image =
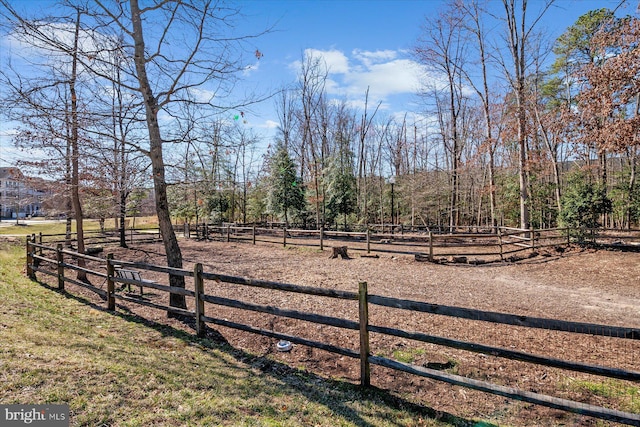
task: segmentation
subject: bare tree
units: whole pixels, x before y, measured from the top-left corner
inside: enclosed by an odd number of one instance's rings
[[[80,131],[82,118],[80,110],[83,106],[79,89],[81,66],[79,58],[80,52],[80,41],[83,31],[81,19],[88,11],[81,5],[72,7],[72,16],[46,20],[26,19],[6,2],[2,0],[3,14],[11,25],[10,31],[13,37],[37,50],[43,51],[55,58],[53,62],[36,65],[43,73],[50,72],[42,82],[38,79],[34,82],[21,79],[18,72],[11,75],[7,72],[3,72],[4,82],[10,88],[15,101],[20,108],[28,107],[34,108],[36,112],[33,116],[40,124],[44,116],[44,123],[61,122],[63,131],[54,133],[67,144],[64,153],[65,165],[65,179],[68,189],[70,207],[69,211],[73,210],[76,222],[77,250],[83,254],[85,250],[82,205],[80,195],[80,170],[79,161],[81,153]],[[85,271],[77,271],[78,280],[87,280]],[[27,119],[26,123],[37,133],[37,125]],[[78,263],[82,266],[85,260],[79,259]],[[61,95],[63,103],[59,104]],[[20,109],[23,114],[26,110]]]
[[[211,96],[196,101],[203,108],[226,110],[230,105],[213,105],[213,101],[227,94],[244,65],[242,55],[248,36],[238,36],[219,33],[220,28],[233,28],[233,21],[238,15],[238,10],[216,1],[208,0],[189,2],[178,0],[168,0],[141,7],[139,0],[132,0],[126,3],[106,0],[96,0],[97,9],[94,17],[99,24],[100,31],[121,42],[112,48],[121,49],[123,56],[123,70],[128,77],[117,83],[139,94],[141,104],[144,108],[148,139],[148,148],[142,151],[150,158],[157,214],[169,267],[182,268],[182,255],[171,222],[167,193],[166,169],[163,131],[160,114],[177,115],[179,111],[172,105],[194,101],[190,94],[193,89],[198,88],[211,91]],[[184,295],[171,294],[170,305],[181,309],[186,307]],[[184,277],[171,275],[170,284],[176,287],[184,287]],[[94,64],[92,70],[106,79],[111,79]],[[101,55],[94,55],[93,62],[103,60]],[[152,22],[154,26],[153,32],[145,25]]]
[[[478,0],[465,1],[461,0],[454,0],[457,7],[465,12],[466,16],[464,27],[471,35],[476,44],[477,52],[477,60],[475,65],[480,67],[480,77],[476,80],[465,68],[462,71],[467,81],[475,91],[481,104],[484,122],[484,142],[481,147],[482,151],[487,152],[489,156],[488,165],[488,180],[491,223],[493,227],[497,227],[496,204],[495,159],[496,141],[494,134],[491,111],[492,98],[489,88],[489,63],[492,56],[488,50],[487,37],[488,33],[483,20],[487,18],[487,14]]]
[[[290,144],[295,125],[295,100],[293,91],[285,88],[280,92],[276,98],[275,107],[278,116],[279,122],[278,130],[281,136],[285,148],[289,149]]]
[[[554,0],[545,0],[540,12],[530,23],[527,19],[528,0],[503,0],[506,24],[506,41],[511,61],[511,69],[503,62],[504,69],[515,97],[516,107],[517,135],[519,151],[518,163],[519,171],[520,201],[520,227],[528,230],[530,226],[530,214],[527,165],[527,126],[526,103],[526,84],[528,69],[529,44],[535,35],[533,30],[543,15],[553,4]]]
[[[381,100],[377,105],[370,117],[368,115],[369,93],[369,86],[365,93],[365,98],[364,109],[362,113],[358,130],[357,168],[358,172],[357,179],[357,205],[359,209],[359,214],[360,218],[364,218],[368,223],[368,203],[366,148],[368,135],[372,126],[373,121],[381,104]]]
[[[323,136],[319,131],[321,127],[321,113],[323,106],[325,91],[325,85],[328,74],[327,64],[321,58],[306,52],[304,52],[298,79],[298,89],[300,100],[299,116],[297,122],[299,126],[300,140],[298,151],[300,156],[300,175],[304,179],[307,168],[309,178],[313,185],[313,198],[316,216],[316,226],[320,227],[324,220],[322,216],[323,192],[321,179],[323,166],[322,161],[322,145],[320,140]]]
[[[460,10],[453,5],[449,7],[434,19],[427,19],[424,28],[424,35],[418,42],[415,52],[419,60],[437,73],[436,79],[443,78],[445,83],[431,83],[435,93],[441,93],[436,98],[441,119],[441,129],[445,146],[449,148],[451,167],[450,227],[458,226],[460,219],[458,206],[459,200],[459,170],[461,150],[461,142],[459,125],[462,97],[462,75],[463,63],[467,54],[463,28],[463,16]]]

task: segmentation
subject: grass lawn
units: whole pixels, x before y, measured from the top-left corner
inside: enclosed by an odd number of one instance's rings
[[[24,248],[20,245],[0,242],[0,388],[0,404],[38,404],[69,403],[72,426],[219,426],[473,426],[488,425],[441,414],[436,422],[436,412],[376,389],[364,390],[345,382],[324,379],[306,371],[291,368],[269,359],[241,352],[228,346],[194,336],[164,325],[150,324],[141,319],[121,314],[111,314],[69,294],[61,293],[29,280],[24,275]]]
[[[43,233],[45,235],[60,234],[64,234],[66,230],[66,223],[63,221],[48,221],[35,219],[25,223],[22,219],[17,226],[15,220],[8,220],[4,219],[0,224],[0,235],[27,235]],[[135,218],[135,229],[153,228],[157,228],[157,219],[152,217]],[[92,232],[100,230],[100,225],[98,220],[88,219],[83,220],[83,230],[86,232]],[[114,220],[107,220],[104,227],[110,230],[115,230]],[[76,233],[76,222],[72,220],[72,232]],[[133,219],[129,218],[127,224],[133,225]]]
[[[28,224],[20,223],[20,225],[16,225],[14,220],[9,223],[4,219],[3,224],[0,228],[0,235],[27,235],[43,233],[44,234],[61,234],[65,233],[66,225],[64,222],[33,222]],[[98,230],[98,222],[88,221],[84,223],[85,225],[85,230]],[[72,228],[72,232],[75,232],[75,221]],[[95,223],[95,228],[93,227]]]

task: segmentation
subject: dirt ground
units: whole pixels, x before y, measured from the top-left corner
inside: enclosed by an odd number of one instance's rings
[[[528,316],[640,328],[640,253],[589,249],[573,247],[560,251],[548,248],[537,256],[514,263],[495,263],[480,265],[447,264],[443,265],[417,261],[410,255],[380,254],[379,258],[361,257],[362,252],[352,254],[352,259],[328,259],[331,251],[262,243],[238,242],[233,243],[181,240],[185,269],[192,269],[194,263],[201,263],[207,272],[356,292],[360,281],[368,282],[369,293],[440,304]],[[371,334],[371,353],[480,380],[625,411],[638,411],[640,397],[637,384],[533,365],[403,339]],[[370,324],[391,327],[568,360],[640,371],[640,341],[522,328],[370,306]],[[544,426],[561,425],[590,426],[610,424],[592,419],[486,394],[378,367],[372,366],[372,384],[397,394],[409,401],[443,412],[502,425]],[[297,345],[289,352],[277,352],[275,346],[277,340],[222,327],[213,327],[234,347],[281,361],[293,367],[356,383],[359,379],[359,360]],[[357,320],[358,310],[356,302],[252,288],[207,281],[205,293],[246,302]],[[268,315],[206,305],[206,315],[354,349],[358,348],[358,332]],[[130,249],[108,249],[118,259],[164,265],[162,244],[146,244]],[[126,303],[121,306],[145,317],[183,327],[160,310]],[[168,298],[164,293],[149,288],[143,297],[150,301],[167,304]],[[144,278],[166,284],[166,277],[145,271]],[[186,288],[194,288],[188,279]]]

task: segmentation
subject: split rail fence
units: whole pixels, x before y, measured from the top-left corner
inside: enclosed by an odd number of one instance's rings
[[[317,247],[323,251],[325,246],[337,242],[349,242],[349,250],[362,251],[367,253],[376,252],[414,255],[418,258],[434,261],[438,258],[457,256],[509,259],[520,252],[554,246],[568,245],[571,241],[570,230],[566,228],[559,228],[539,230],[524,230],[515,228],[499,227],[496,232],[440,233],[431,232],[415,233],[405,233],[403,227],[396,227],[400,232],[375,232],[370,228],[363,232],[332,231],[323,229],[317,230],[303,230],[297,229],[236,226],[231,224],[219,226],[203,224],[192,227],[185,223],[182,231],[185,237],[207,240],[220,240],[228,242],[260,242],[276,244],[280,243],[284,246],[300,246]]]
[[[105,259],[81,254],[63,248],[62,243],[54,247],[27,239],[27,275],[36,281],[36,273],[52,277],[60,290],[64,290],[67,283],[77,285],[98,294],[104,299],[109,310],[115,310],[117,300],[147,306],[184,316],[195,318],[196,332],[199,337],[206,335],[206,325],[211,324],[239,330],[315,348],[359,360],[361,385],[368,386],[371,381],[371,364],[451,384],[505,397],[600,419],[636,426],[640,426],[640,415],[492,383],[384,357],[371,348],[370,333],[425,343],[548,367],[589,374],[636,384],[640,382],[640,371],[596,365],[531,354],[511,349],[454,339],[403,329],[403,324],[390,327],[370,323],[372,310],[392,309],[405,311],[408,316],[415,313],[424,313],[482,322],[490,328],[494,325],[508,325],[515,328],[533,328],[566,333],[594,335],[622,341],[640,340],[640,329],[540,318],[436,304],[369,294],[367,283],[359,283],[357,292],[304,286],[204,272],[201,264],[195,264],[193,270],[179,269],[115,259],[110,253]],[[221,286],[229,284],[256,289],[264,289],[292,294],[301,294],[314,298],[328,298],[342,300],[357,309],[357,319],[347,319],[324,314],[312,313],[225,297],[212,293]],[[359,335],[357,348],[349,348],[314,339],[270,330],[261,325],[231,321],[219,314],[222,307],[298,320],[352,331]],[[151,299],[133,296],[116,290],[116,286],[133,285],[185,296],[192,309],[176,308]],[[137,270],[142,275],[179,276],[193,280],[186,288],[168,286],[157,281],[137,280],[117,273],[117,269]],[[95,280],[105,280],[106,289],[72,277],[76,272],[83,272]]]

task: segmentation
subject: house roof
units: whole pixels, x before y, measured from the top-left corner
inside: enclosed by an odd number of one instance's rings
[[[20,170],[16,167],[0,167],[0,179],[7,179],[20,180],[24,178],[24,176]]]

